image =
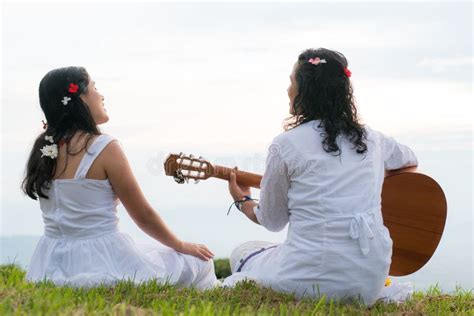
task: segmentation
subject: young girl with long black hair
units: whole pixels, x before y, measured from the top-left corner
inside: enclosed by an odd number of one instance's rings
[[[28,162],[23,187],[24,192],[33,199],[39,199],[45,226],[45,231],[36,248],[28,268],[27,278],[33,281],[50,280],[57,284],[66,284],[76,286],[92,286],[102,284],[110,284],[123,279],[129,279],[139,282],[156,279],[160,282],[168,282],[182,286],[195,286],[199,288],[211,288],[217,283],[212,259],[213,254],[206,246],[183,241],[174,235],[151,205],[146,200],[132,172],[126,157],[118,142],[111,136],[100,132],[98,125],[105,123],[109,119],[104,106],[104,98],[95,87],[95,83],[83,67],[68,67],[53,70],[45,75],[39,86],[39,101],[47,121],[44,125],[45,131],[38,136],[33,146]],[[130,215],[143,231],[158,241],[154,244],[140,247],[127,235],[118,230],[117,204],[121,201]]]

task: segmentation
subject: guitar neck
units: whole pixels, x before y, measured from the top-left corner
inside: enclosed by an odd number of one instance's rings
[[[237,179],[237,183],[241,185],[248,186],[255,188],[260,189],[260,185],[262,178],[262,176],[258,174],[238,170],[236,171]],[[229,181],[231,172],[233,169],[218,165],[214,165],[214,174],[211,175],[211,177],[218,178],[224,180]],[[408,168],[404,168],[396,170],[387,171],[385,177],[386,177],[401,173],[417,173],[417,167],[409,167]]]
[[[259,189],[262,176],[260,175],[248,172],[237,170],[236,173],[237,179],[237,183],[241,185],[248,186]],[[213,177],[228,181],[230,180],[230,174],[233,169],[221,166],[214,165],[214,174],[210,176]]]

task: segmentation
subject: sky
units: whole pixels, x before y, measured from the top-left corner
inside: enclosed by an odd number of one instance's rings
[[[274,234],[253,226],[236,213],[224,216],[231,202],[226,183],[214,179],[195,185],[179,186],[163,175],[162,162],[169,152],[185,152],[203,156],[215,163],[228,166],[238,165],[255,172],[263,172],[267,146],[282,130],[283,119],[288,116],[288,95],[289,75],[299,53],[308,48],[324,47],[340,51],[347,57],[359,112],[363,122],[408,145],[423,158],[420,167],[441,183],[448,195],[448,202],[457,207],[448,223],[452,225],[472,223],[472,64],[472,4],[468,2],[351,2],[281,3],[187,3],[119,2],[45,3],[7,2],[2,3],[1,100],[1,193],[0,236],[41,235],[43,226],[37,202],[24,197],[19,188],[27,157],[35,136],[41,132],[43,116],[38,103],[38,85],[42,77],[53,68],[74,65],[85,66],[104,97],[110,121],[100,128],[120,140],[146,196],[179,235],[192,240],[205,242],[221,256],[227,256],[234,245],[249,239],[283,240],[285,232]],[[122,229],[138,240],[147,240],[121,207],[120,214]],[[466,247],[463,270],[472,261],[473,225],[467,225],[462,232]],[[455,245],[457,240],[452,238],[446,246]]]

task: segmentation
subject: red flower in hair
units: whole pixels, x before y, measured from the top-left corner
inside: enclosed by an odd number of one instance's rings
[[[346,66],[344,69],[344,72],[347,77],[351,77],[351,72]]]
[[[79,86],[73,83],[70,83],[68,91],[71,93],[75,93],[77,92],[79,87],[77,87]]]

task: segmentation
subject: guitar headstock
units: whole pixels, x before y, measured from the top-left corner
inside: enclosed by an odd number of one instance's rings
[[[169,176],[173,176],[174,180],[178,183],[181,184],[188,181],[190,179],[194,179],[196,183],[200,180],[204,180],[209,178],[214,172],[214,168],[211,163],[201,157],[195,157],[192,155],[186,155],[182,153],[178,154],[170,154],[167,158],[164,164],[165,174]]]

